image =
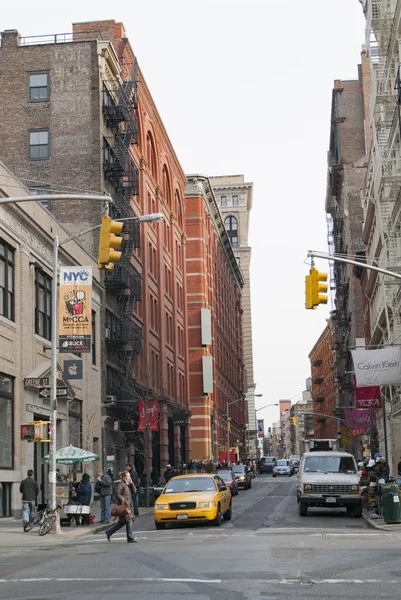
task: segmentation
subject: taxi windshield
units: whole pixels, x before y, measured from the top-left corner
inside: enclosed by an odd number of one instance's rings
[[[355,465],[352,457],[328,456],[311,456],[305,458],[304,468],[304,472],[311,473],[331,473],[354,474],[356,473]]]
[[[174,478],[169,481],[164,491],[164,494],[187,493],[193,492],[197,492],[216,491],[216,488],[214,480],[212,477],[192,477],[188,478]]]

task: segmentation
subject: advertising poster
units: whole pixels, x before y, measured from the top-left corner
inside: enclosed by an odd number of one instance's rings
[[[159,420],[158,401],[155,401],[139,401],[138,404],[140,421],[139,422],[138,431],[145,431],[156,432],[159,428],[158,424]],[[146,410],[144,409],[146,404]]]
[[[262,419],[258,420],[257,421],[257,426],[258,438],[264,438],[264,420]]]
[[[91,352],[92,297],[92,267],[73,266],[73,267],[60,267],[59,306],[59,352],[67,353],[70,352]]]
[[[366,387],[388,385],[399,385],[401,382],[401,346],[389,346],[384,348],[373,350],[357,349],[351,351],[353,359],[355,372],[356,384],[359,387]]]

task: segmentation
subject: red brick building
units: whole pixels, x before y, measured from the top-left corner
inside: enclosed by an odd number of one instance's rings
[[[121,263],[104,276],[105,299],[98,314],[94,316],[101,338],[101,362],[98,376],[102,378],[103,464],[120,470],[128,460],[134,460],[141,471],[144,461],[139,452],[138,419],[138,400],[159,399],[159,432],[153,434],[151,451],[153,466],[162,472],[168,462],[178,466],[190,458],[188,411],[189,390],[188,371],[184,219],[186,179],[136,59],[122,23],[110,20],[74,24],[72,34],[21,38],[16,30],[3,32],[0,50],[0,157],[35,193],[60,192],[65,190],[107,192],[113,196],[112,217],[129,218],[144,214],[162,212],[165,221],[157,224],[140,224],[126,220],[124,227],[124,250]],[[84,201],[47,203],[50,211],[73,233],[99,224],[103,207]],[[97,235],[81,237],[80,242],[93,255],[97,255]],[[187,412],[180,425],[174,424],[174,416],[180,413],[182,408]]]
[[[333,327],[330,319],[328,323],[309,355],[311,365],[312,395],[314,418],[314,437],[318,439],[332,438],[337,438],[337,425],[334,416],[335,406],[333,366],[332,361],[332,343]]]
[[[245,434],[246,412],[244,397],[244,373],[241,318],[241,292],[244,282],[220,213],[209,179],[200,175],[189,175],[185,192],[186,200],[186,249],[188,328],[190,395],[192,450],[192,458],[196,460],[213,459],[218,460],[227,454],[227,403],[233,403],[228,407],[231,420],[230,450],[240,457],[245,453]]]

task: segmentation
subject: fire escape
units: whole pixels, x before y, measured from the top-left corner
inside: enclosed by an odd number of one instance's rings
[[[333,327],[332,340],[332,359],[334,379],[334,391],[336,407],[334,415],[342,419],[344,408],[352,406],[352,392],[353,388],[348,371],[347,364],[351,357],[348,349],[350,325],[349,310],[349,282],[347,265],[333,261],[330,267],[330,287],[333,309],[331,314]],[[330,150],[328,156],[328,176],[326,202],[329,253],[344,255],[348,252],[344,239],[344,215],[342,203],[343,168],[340,155],[340,143],[338,125],[343,120],[338,114],[338,94],[342,89],[333,89],[331,125]]]
[[[115,265],[114,269],[106,272],[105,281],[108,308],[106,312],[107,382],[107,397],[108,413],[112,416],[118,412],[121,422],[129,423],[132,413],[136,412],[138,396],[134,379],[134,367],[136,357],[142,354],[142,328],[134,321],[133,312],[135,303],[141,300],[141,275],[132,263],[133,250],[140,247],[140,231],[138,222],[128,220],[124,222],[122,255],[120,263]],[[139,194],[139,170],[134,161],[130,151],[131,145],[138,143],[137,109],[137,65],[135,61],[128,76],[125,81],[103,81],[103,116],[110,135],[103,138],[103,167],[104,177],[113,188],[114,205],[110,216],[115,219],[128,219],[136,216],[131,206],[131,197]]]

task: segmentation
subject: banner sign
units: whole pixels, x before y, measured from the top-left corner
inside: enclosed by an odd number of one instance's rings
[[[354,375],[355,396],[356,400],[356,408],[381,408],[381,401],[380,386],[362,387],[357,387],[356,383],[356,379]]]
[[[353,436],[364,435],[368,433],[368,430],[366,429],[361,428],[359,429],[354,429],[352,430],[352,434]]]
[[[65,353],[70,352],[91,352],[92,301],[92,267],[87,267],[75,266],[73,267],[60,267],[60,274],[59,299],[59,352]]]
[[[173,423],[176,427],[177,426],[185,425],[186,421],[186,414],[185,410],[184,410],[174,413],[172,419],[173,419]]]
[[[78,380],[83,379],[83,360],[65,360],[63,366],[63,378],[66,380]]]
[[[158,401],[152,401],[139,401],[138,403],[140,422],[139,421],[138,431],[158,431],[159,429],[158,421],[159,421]],[[146,412],[145,409],[145,404],[146,406]]]
[[[346,421],[346,427],[352,429],[368,429],[374,424],[374,420],[372,415],[369,410],[364,409],[362,410],[344,410],[345,417]]]
[[[258,438],[264,438],[264,420],[262,419],[258,420],[257,421],[257,426]]]
[[[388,385],[399,385],[401,382],[401,346],[389,346],[385,348],[374,350],[351,350],[354,364],[356,383],[358,387],[366,387]]]
[[[341,441],[341,446],[345,446],[351,443],[352,439],[352,431],[349,429],[344,427],[340,427]]]

